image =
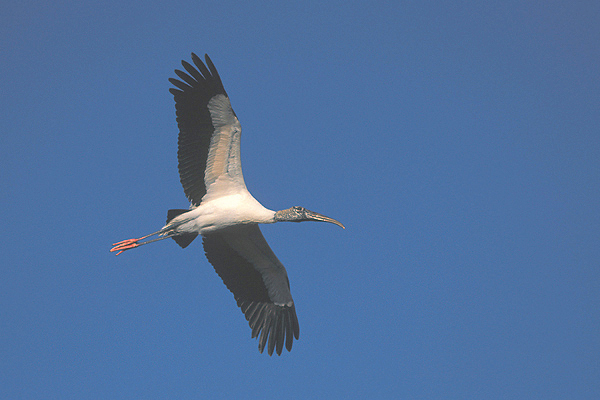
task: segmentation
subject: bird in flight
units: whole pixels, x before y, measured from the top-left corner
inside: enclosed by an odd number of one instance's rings
[[[298,206],[279,211],[272,211],[261,205],[247,190],[242,173],[240,153],[241,127],[215,66],[206,54],[205,63],[192,52],[192,64],[182,61],[185,71],[174,70],[179,79],[168,79],[176,87],[169,90],[174,96],[179,131],[178,144],[178,169],[184,192],[191,204],[189,209],[168,209],[166,225],[156,232],[142,237],[116,242],[110,251],[118,255],[125,251],[166,238],[172,238],[183,249],[201,234],[206,257],[231,292],[250,325],[252,338],[258,338],[258,349],[262,353],[266,345],[270,356],[275,351],[280,355],[284,345],[290,352],[294,338],[299,339],[299,325],[286,271],[267,243],[258,226],[259,223],[319,221],[332,223],[344,228],[337,220]]]

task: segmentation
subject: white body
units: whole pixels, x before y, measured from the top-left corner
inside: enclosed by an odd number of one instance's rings
[[[275,212],[264,207],[244,188],[244,190],[221,197],[216,197],[211,199],[210,191],[200,205],[186,213],[179,215],[171,221],[161,230],[162,234],[173,232],[182,233],[196,233],[203,234],[235,225],[255,223],[275,223]]]

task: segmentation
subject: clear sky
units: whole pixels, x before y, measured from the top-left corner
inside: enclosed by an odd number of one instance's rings
[[[600,399],[600,3],[596,1],[411,1],[241,2],[227,1],[55,1],[4,1],[0,7],[0,192],[2,228],[0,282],[0,399],[378,398],[382,399]],[[116,257],[108,251],[112,242],[156,231],[163,225],[167,209],[188,207],[177,173],[177,129],[168,80],[192,52],[211,55],[243,127],[242,157],[247,188],[270,210],[300,205],[340,220],[348,229],[317,223],[267,225],[261,229],[288,271],[300,323],[300,340],[280,357],[260,354],[243,315],[205,257],[199,240],[183,251],[172,241],[163,241]]]

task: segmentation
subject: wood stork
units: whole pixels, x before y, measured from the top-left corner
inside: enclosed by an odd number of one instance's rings
[[[179,131],[178,144],[178,169],[185,194],[191,203],[190,209],[168,209],[166,225],[158,231],[140,238],[124,240],[113,244],[111,251],[119,255],[124,251],[167,238],[172,238],[184,249],[200,234],[203,238],[203,244],[206,256],[235,298],[250,325],[252,338],[258,337],[258,349],[262,353],[267,343],[269,356],[275,349],[279,356],[284,345],[291,352],[294,337],[299,339],[299,326],[286,271],[267,243],[257,224],[262,223],[316,221],[330,222],[344,228],[341,222],[301,207],[294,207],[276,212],[263,207],[247,190],[242,174],[240,154],[241,125],[233,110],[217,70],[209,57],[205,55],[206,65],[193,52],[191,56],[196,68],[186,61],[181,61],[186,72],[174,70],[179,79],[168,79],[176,87],[169,90],[174,96]],[[153,239],[142,241],[155,235]]]

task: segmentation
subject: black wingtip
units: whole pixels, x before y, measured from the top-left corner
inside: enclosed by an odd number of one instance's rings
[[[258,337],[258,349],[261,354],[267,347],[267,353],[271,356],[274,352],[280,356],[284,347],[291,352],[294,338],[299,339],[299,328],[294,306],[279,306],[272,303],[251,303],[241,302],[240,306],[250,324],[252,331],[252,338]]]

